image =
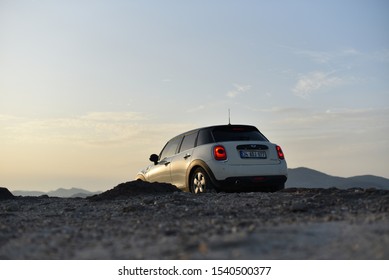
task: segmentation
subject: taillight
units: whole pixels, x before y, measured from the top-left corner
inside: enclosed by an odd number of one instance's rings
[[[283,152],[280,146],[277,145],[276,148],[278,156],[278,158],[282,160],[285,159],[284,153]]]
[[[214,158],[219,161],[224,160],[228,159],[227,158],[227,156],[226,151],[224,147],[220,145],[218,145],[213,148]]]

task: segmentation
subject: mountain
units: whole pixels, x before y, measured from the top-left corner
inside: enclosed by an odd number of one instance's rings
[[[389,190],[389,179],[371,175],[355,176],[346,178],[344,177],[333,176],[311,169],[304,167],[298,167],[300,168],[288,169],[288,179],[286,183],[286,187],[313,188],[326,188],[335,187],[340,189],[353,188],[373,188]],[[73,188],[69,189],[59,188],[59,189],[45,193],[46,192],[32,191],[12,191],[12,194],[16,196],[36,196],[47,195],[51,197],[80,197],[84,198],[90,196],[101,193],[102,192],[92,192],[78,188]]]
[[[92,192],[82,189],[78,188],[74,188],[68,189],[60,188],[56,190],[48,192],[47,195],[51,197],[85,197],[85,195],[88,196],[96,194],[96,192]]]
[[[59,188],[59,189],[45,193],[46,192],[32,191],[12,191],[13,195],[18,196],[36,196],[47,195],[50,197],[81,197],[83,198],[97,194],[101,193],[99,192],[92,192],[79,188],[73,188],[67,189],[63,188]]]
[[[342,189],[358,187],[363,188],[371,188],[384,189],[389,190],[389,179],[377,176],[369,175],[358,176],[350,177],[345,178],[345,177],[332,176],[315,170],[303,167],[292,169],[288,169],[288,179],[286,183],[286,187],[298,187],[321,188],[325,188],[334,187]]]
[[[14,196],[38,196],[45,195],[46,193],[38,191],[21,191],[15,190],[17,191],[11,191]]]

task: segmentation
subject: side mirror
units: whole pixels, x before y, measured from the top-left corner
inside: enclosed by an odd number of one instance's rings
[[[158,163],[159,157],[158,155],[154,154],[152,154],[149,159],[150,161],[154,162],[155,165]]]

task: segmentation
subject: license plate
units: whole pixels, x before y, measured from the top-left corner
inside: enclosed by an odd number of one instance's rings
[[[266,159],[266,152],[264,151],[240,151],[240,157],[243,158],[255,158]]]

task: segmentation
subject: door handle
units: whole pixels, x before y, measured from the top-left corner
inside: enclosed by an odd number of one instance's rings
[[[191,155],[190,154],[186,154],[184,157],[184,159],[186,159],[190,157]]]
[[[164,165],[167,166],[172,162],[165,161],[167,162],[164,162]]]

